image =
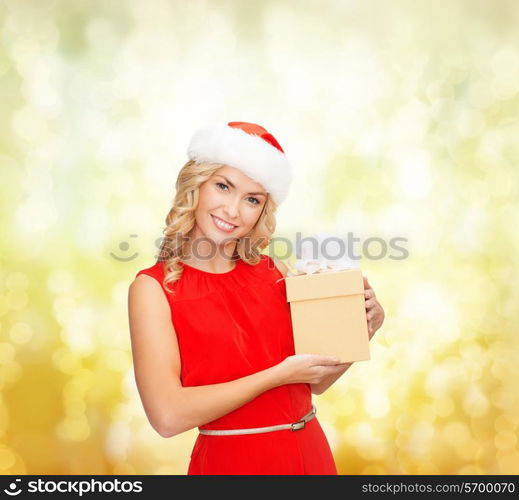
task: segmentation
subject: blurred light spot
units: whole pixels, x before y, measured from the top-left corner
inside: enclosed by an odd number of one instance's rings
[[[26,84],[24,93],[26,96],[27,100],[31,102],[36,110],[41,113],[44,118],[49,119],[54,119],[58,118],[63,109],[63,104],[59,91],[57,87],[56,74],[59,70],[59,59],[49,51],[48,53],[39,57],[32,73],[31,78]],[[50,133],[46,139],[50,140]]]
[[[65,325],[76,308],[77,306],[77,301],[72,297],[64,295],[57,298],[53,301],[53,309],[55,318],[61,325]]]
[[[45,236],[43,233],[53,225],[58,220],[58,212],[53,200],[51,193],[40,193],[30,197],[23,203],[18,206],[14,215],[14,225],[19,236],[26,239],[33,238],[40,235]],[[38,249],[35,244],[33,251]]]
[[[463,399],[463,406],[465,413],[473,418],[481,417],[486,414],[489,408],[489,403],[487,398],[479,386],[475,384],[471,384],[467,389]]]
[[[12,344],[4,342],[0,343],[0,364],[7,364],[14,360],[16,351]]]
[[[484,80],[474,80],[470,82],[469,87],[467,93],[467,101],[469,105],[475,108],[481,109],[485,109],[489,107],[493,102],[493,98],[490,86],[488,82]]]
[[[483,200],[471,202],[471,206],[466,208],[462,213],[457,216],[456,228],[451,238],[452,242],[463,252],[470,251],[477,251],[481,246],[482,240],[485,236],[484,232],[488,218],[488,207]],[[470,200],[478,199],[478,196],[471,196]]]
[[[113,25],[105,19],[99,18],[93,18],[88,24],[85,30],[86,37],[89,43],[95,51],[102,53],[113,49],[118,42],[114,32]]]
[[[6,295],[2,294],[0,294],[0,316],[2,316],[6,314],[8,312],[9,308],[9,303],[7,298]]]
[[[420,458],[426,456],[429,451],[430,445],[435,433],[434,426],[428,422],[418,422],[411,426],[407,443],[404,447],[413,458]]]
[[[483,113],[475,109],[466,108],[460,110],[457,117],[456,126],[458,133],[461,137],[475,137],[480,135],[484,132],[485,126],[485,119]]]
[[[119,281],[112,286],[111,292],[111,296],[114,302],[115,303],[121,306],[127,307],[128,293],[128,281]]]
[[[402,414],[404,415],[399,416],[396,418],[395,427],[398,431],[399,432],[403,434],[407,433],[413,420],[411,416],[407,414]]]
[[[75,310],[68,313],[66,323],[61,331],[61,338],[70,348],[84,355],[92,353],[95,349],[95,345],[93,335],[94,325],[96,318],[96,314],[92,307],[86,304],[77,306]]]
[[[497,100],[507,100],[515,96],[519,89],[519,57],[514,47],[504,46],[495,53],[492,59],[491,65],[494,75],[492,82],[492,90],[494,95]]]
[[[78,221],[76,229],[76,242],[78,246],[78,251],[83,254],[88,254],[97,255],[101,253],[105,244],[109,225],[107,212],[104,207],[95,205],[85,207]]]
[[[116,185],[111,185],[110,189],[113,195],[126,199],[131,196],[132,192],[134,192],[135,188],[134,179],[129,175],[122,174],[118,176],[118,181]]]
[[[16,458],[12,450],[6,445],[0,444],[0,470],[6,470],[13,466],[16,462]]]
[[[518,426],[519,420],[519,415],[499,415],[495,420],[494,424],[496,431],[512,431]]]
[[[115,127],[101,136],[98,152],[98,158],[99,163],[104,163],[110,166],[111,169],[118,168],[122,163],[122,161],[125,157],[127,149],[127,143],[124,135],[124,131],[120,129],[115,129]]]
[[[492,90],[497,100],[507,100],[513,98],[518,91],[519,86],[515,77],[509,75],[496,80],[492,81]]]
[[[32,144],[41,142],[48,132],[47,120],[40,113],[30,106],[26,106],[18,110],[13,113],[11,121],[12,130],[18,137]]]
[[[315,95],[314,82],[313,78],[307,78],[307,76],[311,71],[311,67],[309,63],[304,61],[299,60],[297,65],[292,66],[285,74],[285,77],[281,81],[284,87],[280,90],[284,92],[288,99],[292,99],[298,102],[304,103],[308,103],[312,101],[312,97]]]
[[[55,366],[61,371],[68,374],[73,374],[77,372],[81,367],[82,362],[79,354],[67,348],[61,348],[53,353],[52,357],[52,361]]]
[[[18,322],[13,325],[10,330],[10,336],[11,340],[17,344],[24,344],[30,341],[33,335],[32,327],[26,323]]]
[[[455,300],[449,292],[440,288],[436,283],[416,281],[401,292],[402,296],[399,308],[399,315],[404,318],[414,319],[422,327],[422,335],[412,342],[426,342],[429,346],[433,344],[448,344],[459,338],[459,312]]]
[[[124,462],[122,463],[119,462],[114,464],[113,470],[113,474],[117,476],[122,475],[135,475],[137,474],[137,470],[132,464]]]
[[[85,400],[78,396],[69,395],[64,396],[64,406],[66,413],[68,417],[81,417],[85,413],[86,409],[86,405]]]
[[[515,448],[517,444],[517,439],[516,432],[508,431],[500,431],[495,435],[494,441],[496,448],[500,450],[507,451]]]
[[[482,467],[478,465],[472,464],[468,465],[467,465],[460,468],[459,473],[461,475],[483,475],[488,474],[488,471]]]
[[[134,369],[133,365],[127,369],[122,379],[121,384],[121,390],[125,397],[132,399],[137,395],[138,398],[135,378],[134,373]]]
[[[175,472],[176,468],[175,467],[167,464],[163,464],[158,466],[157,466],[153,472],[153,475],[164,475],[168,476],[170,475],[174,475],[177,473]]]
[[[28,303],[28,295],[24,291],[18,290],[12,290],[7,293],[8,304],[11,309],[20,310],[24,309]]]
[[[502,151],[505,146],[505,139],[502,133],[496,130],[488,130],[481,138],[475,149],[475,156],[477,160],[483,163],[490,163],[499,164],[502,160]]]
[[[466,424],[460,421],[451,421],[445,425],[442,432],[444,440],[451,445],[458,447],[465,446],[469,442],[471,438],[470,433],[468,429]]]
[[[6,434],[7,429],[9,429],[11,421],[10,413],[6,405],[0,398],[0,438],[4,438]],[[1,376],[0,377],[0,389],[2,389]]]
[[[367,387],[363,394],[364,396],[364,404],[366,411],[371,417],[376,418],[384,417],[389,413],[390,407],[385,387],[372,385],[372,386]]]
[[[511,408],[516,400],[516,392],[514,389],[506,387],[497,387],[491,394],[491,403],[495,406],[502,409],[506,409]],[[502,362],[498,359],[493,365],[491,370],[491,374],[504,381],[507,380],[508,375],[507,370],[503,369]]]
[[[54,269],[48,277],[47,284],[48,289],[56,294],[65,294],[74,290],[77,286],[76,278],[72,272],[66,269]]]
[[[14,290],[23,290],[27,288],[29,283],[29,278],[25,273],[21,272],[13,272],[8,274],[7,278],[5,280],[5,285],[7,289]]]
[[[366,460],[383,460],[386,451],[380,438],[367,441],[364,445],[357,449],[360,456]]]
[[[457,447],[456,452],[459,458],[463,461],[473,461],[478,459],[479,454],[480,450],[480,446],[474,440],[470,440],[463,445]]]
[[[424,461],[426,462],[420,462],[416,465],[417,467],[416,474],[421,475],[436,475],[441,474],[438,467],[435,463],[428,461]]]
[[[114,371],[119,372],[125,372],[128,368],[132,366],[130,358],[128,352],[122,350],[116,349],[110,349],[106,354],[106,363],[109,368]]]
[[[18,381],[21,377],[23,372],[22,367],[19,363],[14,361],[9,363],[2,367],[1,377],[2,381],[2,384],[12,384]]]
[[[83,397],[91,388],[93,384],[93,374],[91,370],[84,368],[82,368],[75,373],[73,378],[68,382],[65,385],[63,389],[64,397]]]
[[[357,423],[349,426],[346,430],[346,442],[356,447],[358,453],[367,460],[374,460],[382,458],[384,452],[381,440],[377,436],[376,438],[372,425],[365,423]]]
[[[108,456],[109,457],[114,460],[126,460],[131,441],[131,433],[128,425],[123,423],[112,423],[109,428],[106,437],[105,446],[105,450]]]
[[[450,415],[454,410],[454,404],[451,397],[443,396],[438,396],[433,403],[435,414],[441,417],[446,417]],[[438,393],[438,391],[435,392]]]
[[[119,214],[116,214],[116,219],[114,223],[117,227],[121,228],[120,234],[129,234],[138,232],[138,228],[149,226],[149,221],[154,219],[149,206],[143,204],[133,203],[127,203],[121,210]],[[123,229],[127,229],[126,233]]]
[[[511,451],[498,458],[497,461],[498,462],[501,474],[517,475],[519,464],[519,450],[511,450]]]
[[[404,197],[411,200],[425,198],[431,190],[432,184],[430,169],[430,161],[428,156],[423,150],[407,150],[400,153],[395,161],[397,162],[400,188]]]
[[[11,68],[12,65],[11,62],[6,59],[8,58],[2,58],[4,59],[0,60],[0,77],[1,77],[7,73]]]
[[[359,139],[359,141],[356,145],[356,149],[357,153],[363,156],[375,158],[380,154],[381,148],[384,143],[384,131],[382,127],[376,125],[371,128],[363,133]]]
[[[480,365],[486,354],[485,350],[476,342],[469,342],[458,347],[461,358],[465,360],[469,363],[479,363]]]
[[[326,436],[330,446],[331,450],[334,451],[338,448],[339,444],[339,436],[338,431],[329,421],[325,420],[318,420]]]
[[[383,466],[375,464],[371,464],[362,468],[361,475],[383,475],[388,474],[386,470]]]
[[[90,429],[86,417],[74,417],[72,418],[66,418],[56,426],[56,433],[59,438],[65,441],[79,442],[84,441],[90,436]]]

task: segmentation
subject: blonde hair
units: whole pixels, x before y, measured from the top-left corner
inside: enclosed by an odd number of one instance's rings
[[[181,169],[176,180],[176,194],[171,208],[165,219],[166,226],[163,230],[164,236],[160,249],[158,261],[164,261],[165,274],[163,285],[168,292],[174,294],[174,290],[168,288],[168,284],[178,281],[182,274],[182,265],[180,261],[186,257],[185,253],[186,238],[195,226],[195,211],[198,205],[199,197],[199,188],[205,182],[219,169],[225,165],[206,162],[197,163],[193,160],[189,160]],[[259,218],[251,232],[238,240],[232,259],[236,260],[240,258],[249,264],[256,265],[260,260],[261,250],[268,246],[276,227],[275,213],[277,206],[271,196],[267,193],[267,199]]]

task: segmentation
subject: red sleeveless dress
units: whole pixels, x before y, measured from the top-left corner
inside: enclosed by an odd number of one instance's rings
[[[268,255],[261,255],[261,261],[254,267],[239,259],[234,269],[225,273],[209,273],[184,264],[181,279],[169,285],[177,294],[171,295],[162,285],[164,273],[162,260],[149,268],[139,271],[137,275],[144,273],[158,280],[170,304],[172,321],[177,335],[181,360],[181,382],[184,387],[222,383],[253,374],[277,364],[295,353],[290,312],[283,276]],[[243,474],[250,475],[297,475],[338,474],[329,444],[317,418],[313,418],[302,430],[284,430],[258,434],[219,436],[199,434],[193,447],[187,475],[201,475]],[[268,426],[296,422],[311,410],[312,395],[309,383],[298,383],[280,386],[267,391],[235,410],[200,427],[204,429],[238,429]]]

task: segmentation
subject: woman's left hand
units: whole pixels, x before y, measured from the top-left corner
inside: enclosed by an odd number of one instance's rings
[[[375,293],[368,281],[367,277],[363,276],[364,284],[365,305],[368,324],[369,339],[371,339],[375,333],[381,326],[383,323],[385,316],[384,310],[376,298]]]

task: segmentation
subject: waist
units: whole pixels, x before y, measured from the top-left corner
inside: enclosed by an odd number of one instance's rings
[[[291,384],[277,387],[261,394],[253,400],[226,414],[199,427],[204,430],[218,430],[261,427],[294,422],[310,411],[312,404],[311,390],[307,384]]]
[[[247,427],[239,429],[205,429],[199,428],[199,433],[206,435],[213,435],[220,436],[233,435],[254,434],[279,431],[284,430],[297,431],[305,428],[306,423],[312,420],[316,415],[316,407],[312,404],[310,411],[294,422],[277,424],[276,425],[260,427]]]

